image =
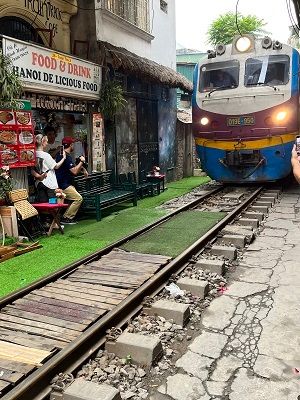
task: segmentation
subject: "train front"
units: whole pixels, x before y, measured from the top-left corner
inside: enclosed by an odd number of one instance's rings
[[[298,131],[299,85],[299,53],[291,47],[272,40],[267,37],[256,41],[251,35],[234,38],[232,45],[218,45],[215,51],[208,52],[208,58],[195,67],[193,101],[193,128],[197,150],[203,170],[213,179],[223,182],[257,182],[274,181],[286,177],[291,171],[290,159],[292,146]]]

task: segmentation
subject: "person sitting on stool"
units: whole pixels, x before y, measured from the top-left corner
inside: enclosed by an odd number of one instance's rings
[[[77,165],[75,165],[72,159],[71,154],[73,152],[75,139],[67,135],[62,141],[62,143],[66,156],[65,160],[59,169],[55,171],[59,187],[62,189],[66,196],[66,199],[73,201],[69,208],[65,212],[61,221],[64,224],[76,224],[74,219],[82,203],[83,199],[81,195],[77,191],[73,185],[73,177],[77,175],[82,171],[86,177],[88,173],[84,167],[85,162],[85,158],[82,156],[79,157],[79,161]],[[63,156],[61,154],[57,154],[56,159],[57,163],[61,160]]]

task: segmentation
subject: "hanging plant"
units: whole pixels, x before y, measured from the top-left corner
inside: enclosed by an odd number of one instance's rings
[[[122,88],[118,82],[108,80],[103,83],[101,90],[100,97],[100,110],[106,119],[112,120],[118,111],[120,111],[124,107],[127,102],[124,97],[124,93]]]
[[[22,82],[18,75],[14,72],[11,58],[3,54],[3,52],[0,48],[0,88],[1,86],[0,95],[0,107],[14,108],[16,105],[16,99],[18,99],[22,91]]]

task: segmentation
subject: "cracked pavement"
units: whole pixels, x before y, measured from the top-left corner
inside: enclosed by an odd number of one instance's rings
[[[279,202],[271,209],[260,234],[244,253],[241,261],[234,272],[228,274],[228,289],[224,294],[212,301],[209,307],[203,312],[201,333],[195,338],[186,351],[176,362],[176,374],[166,377],[165,381],[149,399],[154,400],[208,400],[213,399],[236,400],[300,400],[300,365],[300,242],[300,188],[296,187],[283,193]]]

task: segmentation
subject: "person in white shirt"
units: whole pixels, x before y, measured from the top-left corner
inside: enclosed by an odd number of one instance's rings
[[[38,171],[33,169],[32,174],[36,181],[37,195],[36,202],[48,202],[49,198],[56,197],[55,191],[58,187],[55,171],[54,170],[59,168],[65,160],[66,156],[65,151],[63,151],[62,159],[58,162],[55,161],[50,154],[45,151],[48,144],[48,140],[47,136],[40,134],[36,135],[36,145],[37,149],[36,154],[38,167]]]

